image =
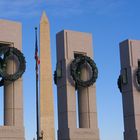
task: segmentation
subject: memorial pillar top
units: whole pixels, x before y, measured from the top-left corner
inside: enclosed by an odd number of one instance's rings
[[[120,54],[121,64],[121,68],[126,68],[131,66],[132,67],[137,67],[138,65],[138,60],[140,60],[140,41],[138,40],[126,40],[120,43]]]

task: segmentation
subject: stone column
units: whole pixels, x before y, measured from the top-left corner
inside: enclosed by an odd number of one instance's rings
[[[79,117],[79,128],[90,128],[90,118],[89,114],[90,110],[89,105],[89,97],[88,88],[86,87],[78,87],[77,92],[78,90],[78,105],[79,111],[78,109],[79,113],[78,111]],[[81,79],[86,81],[86,79],[87,81],[89,77],[87,70],[88,70],[88,66],[86,65],[84,65],[81,69]]]
[[[22,78],[19,78],[17,81],[13,82],[5,82],[4,85],[4,126],[0,126],[0,139],[5,140],[24,140],[24,135],[23,116],[23,99],[22,82]],[[14,47],[20,50],[22,49],[22,27],[20,23],[11,21],[4,20],[0,20],[0,46],[5,46]],[[17,64],[17,61],[14,59],[16,58],[10,58],[7,65],[7,72],[12,74],[13,73],[15,72]]]
[[[15,117],[14,115],[15,109],[14,101],[15,87],[14,82],[6,82],[5,80],[4,87],[4,125],[7,126],[11,126],[15,125],[15,119],[14,121]],[[16,68],[18,64],[17,65],[14,57],[10,57],[12,58],[9,58],[7,65],[6,69],[7,68],[6,72],[7,70],[7,73],[12,74],[14,74],[15,73],[17,68]]]
[[[78,96],[79,120],[77,120],[76,113],[77,115],[76,108],[76,92],[74,80],[72,78],[70,72],[70,65],[76,55],[86,55],[92,58],[93,57],[92,42],[92,38],[91,34],[66,30],[62,30],[64,31],[58,32],[56,37],[57,51],[57,71],[61,73],[57,73],[57,85],[58,107],[58,140],[99,140],[99,133],[97,123],[96,99],[95,84],[89,87],[83,88],[85,87],[79,88],[78,86]],[[81,78],[85,79],[84,80],[88,78],[88,76],[87,67],[83,67],[85,68],[82,68],[82,72]],[[79,128],[77,128],[77,121],[79,121]]]
[[[120,43],[120,51],[121,69],[121,81],[122,95],[123,107],[124,125],[124,140],[140,140],[140,86],[137,80],[137,76],[138,64],[140,60],[140,41],[136,40],[127,40]]]

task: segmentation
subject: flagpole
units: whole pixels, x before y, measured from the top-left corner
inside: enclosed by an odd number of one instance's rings
[[[37,26],[35,29],[36,42],[35,45],[35,53],[36,67],[35,66],[36,74],[36,123],[37,127],[36,125],[37,129],[37,133],[36,131],[37,136],[37,140],[39,140],[39,132],[40,134],[39,125],[39,100],[38,87],[38,57],[37,59],[38,55],[37,57],[38,50],[37,46],[38,48],[37,43]]]

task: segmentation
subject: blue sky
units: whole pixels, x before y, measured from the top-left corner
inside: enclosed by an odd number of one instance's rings
[[[26,58],[27,64],[27,68],[25,73],[23,77],[24,79],[24,122],[26,133],[26,140],[31,140],[35,137],[36,133],[35,116],[35,80],[34,65],[34,27],[37,26],[39,27],[39,23],[42,12],[45,10],[48,16],[50,21],[51,35],[51,43],[52,59],[53,71],[55,70],[56,58],[56,42],[55,37],[56,33],[64,29],[66,29],[92,33],[93,37],[94,55],[94,59],[98,67],[99,72],[99,76],[96,84],[97,90],[97,99],[98,121],[100,132],[100,140],[123,140],[123,122],[122,101],[121,94],[117,87],[117,79],[119,75],[120,68],[119,49],[119,42],[120,42],[126,39],[140,39],[140,31],[138,30],[140,25],[140,20],[139,16],[140,10],[139,8],[140,2],[139,0],[78,0],[41,0],[43,1],[35,0],[0,0],[0,18],[5,19],[14,20],[22,22],[23,28],[23,52]],[[57,116],[56,87],[54,84],[53,88],[54,92],[55,110],[55,114],[56,130],[57,128]],[[2,124],[2,100],[0,98],[0,124]],[[2,89],[1,88],[0,97],[2,98]]]

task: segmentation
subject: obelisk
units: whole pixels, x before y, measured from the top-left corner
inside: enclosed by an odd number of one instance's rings
[[[40,23],[40,130],[43,131],[43,140],[53,140],[55,139],[54,134],[54,115],[53,98],[52,81],[52,71],[51,58],[50,41],[50,31],[49,22],[47,17],[45,13],[46,12],[43,12]]]

